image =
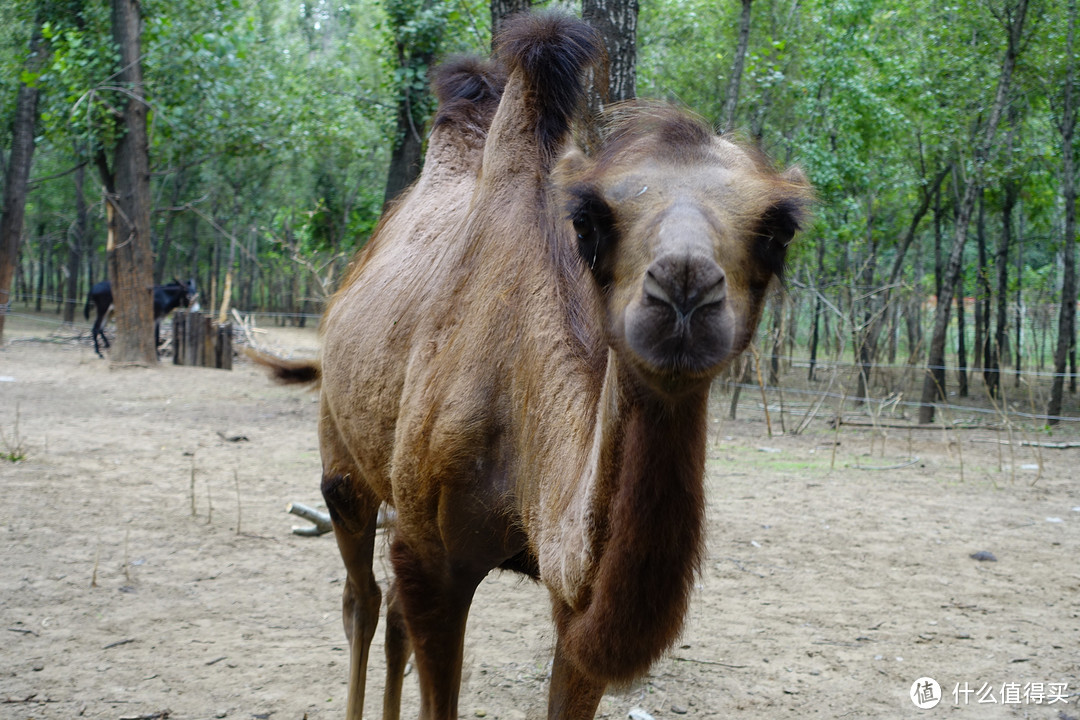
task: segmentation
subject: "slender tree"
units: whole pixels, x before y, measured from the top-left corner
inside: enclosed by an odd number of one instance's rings
[[[966,324],[967,315],[965,304],[965,279],[962,267],[954,282],[957,317],[957,393],[959,397],[966,398],[969,394],[966,340],[967,331]]]
[[[816,273],[808,273],[810,280],[807,286],[814,290],[814,305],[812,331],[810,345],[810,356],[807,379],[811,382],[815,380],[815,370],[817,363],[820,325],[822,317],[823,306],[821,293],[813,279],[824,277],[825,271],[824,263],[825,255],[825,244],[823,238],[818,238],[816,244]]]
[[[737,45],[728,80],[721,120],[721,125],[726,132],[734,129],[740,88],[749,42],[751,26],[751,10],[752,0],[741,0],[741,7]]]
[[[985,189],[979,195],[976,228],[976,259],[975,296],[975,329],[973,351],[973,372],[981,367],[984,378],[989,364],[990,343],[992,336],[990,329],[990,305],[992,296],[988,260],[986,218],[986,194]]]
[[[1048,424],[1057,424],[1062,408],[1066,364],[1075,340],[1077,289],[1075,248],[1077,194],[1076,189],[1074,148],[1073,141],[1077,119],[1075,52],[1076,0],[1070,0],[1068,4],[1068,24],[1065,59],[1066,65],[1065,81],[1062,88],[1061,113],[1059,124],[1062,152],[1061,186],[1065,213],[1062,251],[1063,261],[1063,272],[1057,343],[1054,355],[1054,375],[1047,410]]]
[[[85,250],[88,230],[88,212],[84,192],[85,163],[80,162],[73,173],[76,217],[67,239],[68,253],[63,320],[67,323],[74,323],[77,305],[79,270]]]
[[[395,77],[398,90],[395,137],[384,195],[384,205],[392,200],[418,177],[422,164],[424,127],[433,105],[427,74],[440,49],[446,24],[446,6],[438,0],[390,0],[386,5],[392,31],[397,62]]]
[[[39,91],[36,81],[36,73],[43,66],[45,50],[40,23],[36,23],[30,43],[28,56],[24,64],[27,73],[33,80],[19,82],[11,138],[11,149],[4,176],[3,216],[0,220],[0,344],[3,343],[4,322],[13,294],[12,282],[14,278],[23,226],[30,171],[35,147],[35,128],[37,123]]]
[[[150,210],[149,143],[146,124],[147,112],[142,72],[140,7],[137,0],[113,0],[111,18],[113,37],[120,54],[119,81],[125,89],[122,124],[123,133],[114,146],[112,168],[106,163],[104,153],[98,153],[98,165],[106,190],[106,211],[108,220],[107,261],[113,296],[117,333],[109,357],[114,364],[131,363],[157,364],[157,355],[154,339],[152,260]]]
[[[1007,178],[1004,183],[1002,205],[1002,231],[995,257],[996,286],[995,329],[992,342],[989,343],[984,377],[991,397],[999,397],[1001,382],[1001,364],[1006,340],[1008,296],[1008,255],[1012,240],[1013,215],[1019,193],[1019,182],[1012,178]]]
[[[952,166],[947,166],[930,179],[924,180],[920,188],[920,201],[913,213],[905,232],[898,245],[884,289],[879,293],[875,293],[879,298],[867,302],[865,331],[856,338],[858,344],[856,354],[860,362],[860,370],[853,399],[862,401],[866,396],[866,382],[875,357],[880,335],[886,323],[886,310],[893,301],[895,287],[900,281],[905,265],[905,259],[922,220],[930,209],[932,199],[938,195],[941,184],[950,171]]]
[[[1017,0],[1003,9],[1001,18],[1007,32],[1007,47],[1002,63],[994,100],[987,119],[976,142],[971,175],[968,179],[957,211],[953,241],[948,258],[944,280],[938,300],[928,356],[927,369],[922,388],[919,422],[925,424],[934,420],[934,403],[944,397],[945,381],[945,344],[952,302],[961,269],[963,252],[976,199],[982,184],[985,171],[999,123],[1007,101],[1017,60],[1021,52],[1023,31],[1028,8],[1028,0]]]
[[[608,59],[606,86],[596,87],[595,81],[590,93],[590,108],[595,111],[602,110],[604,106],[631,99],[636,96],[637,34],[637,23],[639,8],[637,0],[582,0],[582,18],[601,34]]]

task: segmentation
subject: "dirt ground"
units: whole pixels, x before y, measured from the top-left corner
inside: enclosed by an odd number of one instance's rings
[[[109,718],[312,720],[344,716],[347,656],[339,609],[344,572],[332,537],[304,538],[289,533],[301,520],[283,512],[290,501],[320,506],[315,395],[272,385],[249,363],[240,360],[232,372],[193,368],[111,369],[86,343],[59,342],[48,323],[11,316],[0,358],[0,454],[22,447],[27,459],[0,463],[0,719]],[[889,430],[886,438],[847,425],[837,434],[819,418],[800,436],[771,436],[750,398],[739,422],[726,420],[728,396],[717,390],[708,471],[708,552],[682,640],[640,682],[605,695],[599,717],[624,718],[635,708],[655,718],[874,718],[939,717],[1077,719],[1080,705],[1080,449],[1013,449],[992,443],[1007,436],[992,430]],[[543,718],[553,631],[543,587],[495,572],[477,591],[467,637],[460,717],[520,720]],[[305,356],[318,344],[312,330],[277,330],[262,336],[269,345]],[[936,708],[920,711],[909,697],[913,682],[926,675],[941,684],[943,698]],[[378,718],[383,668],[380,632],[374,643],[366,710]],[[405,717],[415,717],[418,705],[415,677],[406,678]],[[379,541],[381,583],[389,569],[385,541]],[[1078,440],[1060,432],[1028,439]],[[996,562],[971,559],[979,550],[994,554]]]

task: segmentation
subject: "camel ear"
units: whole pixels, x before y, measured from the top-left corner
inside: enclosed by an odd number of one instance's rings
[[[555,185],[565,187],[581,176],[590,162],[580,148],[575,146],[566,152],[558,161],[552,172],[552,180]]]
[[[809,221],[809,210],[812,199],[812,190],[802,170],[797,167],[791,167],[781,177],[781,182],[777,183],[772,202],[760,219],[756,235],[760,238],[755,249],[758,260],[772,275],[782,278],[784,270],[788,246],[799,231],[806,227]]]
[[[798,165],[793,165],[782,173],[781,178],[790,185],[802,188],[809,190],[810,184],[803,170]]]

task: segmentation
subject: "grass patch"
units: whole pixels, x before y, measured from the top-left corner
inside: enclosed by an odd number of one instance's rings
[[[4,449],[0,454],[0,460],[16,463],[23,461],[27,458],[27,450],[25,444],[25,440],[21,435],[19,430],[20,412],[20,408],[18,403],[16,403],[14,425],[12,435],[10,439],[5,431],[0,430],[0,440],[4,444]]]

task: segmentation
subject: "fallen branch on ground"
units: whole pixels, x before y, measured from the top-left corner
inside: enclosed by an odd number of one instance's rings
[[[171,715],[171,710],[167,709],[156,712],[136,715],[131,715],[121,716],[118,720],[166,720]]]
[[[134,637],[116,641],[103,646],[103,649],[109,649],[131,643],[135,641]]]
[[[916,456],[902,463],[888,466],[866,466],[856,465],[854,469],[865,470],[890,470],[899,469],[911,466],[919,462],[920,458]]]
[[[287,512],[311,521],[315,526],[307,527],[293,526],[292,532],[298,535],[311,537],[323,535],[332,531],[330,515],[300,503],[291,503],[286,508]],[[376,528],[385,528],[394,521],[395,514],[392,508],[381,506],[378,511]]]
[[[325,534],[332,531],[332,526],[330,517],[328,513],[323,513],[308,506],[298,503],[290,503],[285,510],[289,513],[296,515],[312,522],[314,526],[310,527],[293,526],[292,533],[303,536],[317,536]]]
[[[1016,442],[1005,440],[987,439],[977,438],[972,440],[973,442],[997,444],[1008,446],[1015,446],[1013,445],[1054,449],[1071,449],[1080,448],[1080,442],[1047,442],[1025,441]]]
[[[4,704],[37,704],[56,703],[60,701],[47,698],[37,699],[37,693],[34,693],[22,699],[7,697],[1,701]]]

